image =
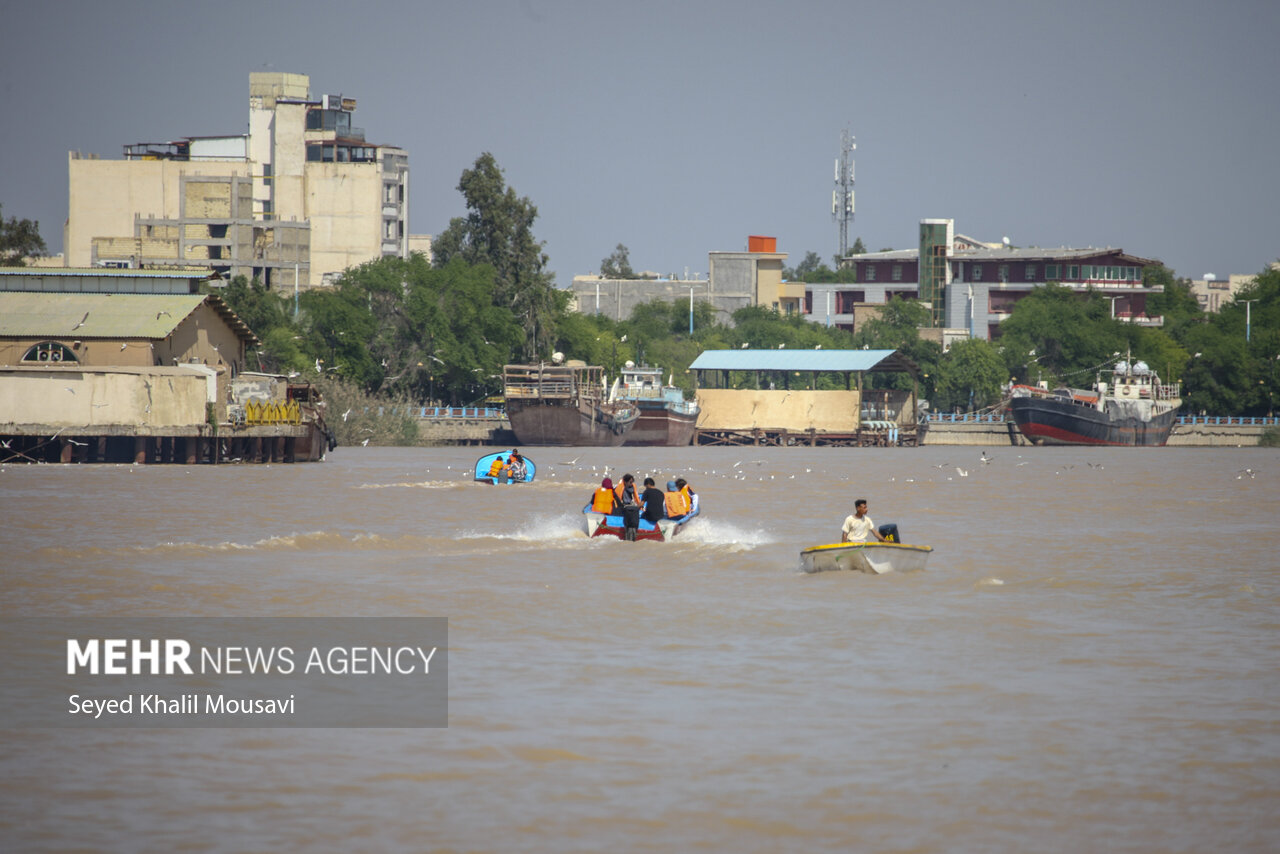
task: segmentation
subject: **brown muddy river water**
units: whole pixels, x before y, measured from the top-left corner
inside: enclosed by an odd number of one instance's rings
[[[0,847],[7,851],[543,851],[1259,852],[1280,850],[1280,451],[1261,449],[920,448],[916,449],[521,449],[539,465],[534,484],[497,488],[470,483],[468,470],[485,449],[338,448],[323,464],[252,466],[0,466],[0,617],[448,617],[449,727],[412,729],[9,729],[0,733]],[[702,498],[703,516],[670,544],[587,540],[577,526],[605,465],[610,475],[686,476]],[[876,523],[897,522],[905,541],[935,547],[925,571],[885,576],[798,572],[800,549],[839,538],[840,523],[863,496]]]

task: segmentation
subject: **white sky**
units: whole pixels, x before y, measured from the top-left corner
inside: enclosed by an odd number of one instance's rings
[[[246,131],[249,72],[269,69],[310,74],[313,96],[340,93],[359,100],[355,120],[372,141],[407,148],[411,165],[411,232],[437,234],[464,211],[457,180],[482,151],[492,151],[512,188],[538,206],[536,230],[560,284],[596,269],[621,241],[637,270],[706,274],[708,252],[742,250],[749,234],[773,235],[793,266],[811,249],[829,263],[839,244],[829,202],[842,129],[856,136],[857,213],[849,233],[871,249],[914,247],[920,218],[953,217],[959,233],[1026,246],[1112,246],[1163,262],[1181,276],[1258,272],[1280,256],[1280,7],[1275,0],[1136,2],[929,2],[512,0],[464,2],[62,2],[6,3],[0,35],[0,85],[7,108],[0,124],[0,200],[4,216],[37,219],[51,251],[60,251],[67,208],[67,154],[71,149],[118,159],[125,144]]]

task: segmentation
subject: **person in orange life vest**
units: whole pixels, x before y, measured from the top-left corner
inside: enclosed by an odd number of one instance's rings
[[[591,511],[610,515],[615,514],[616,504],[616,498],[611,479],[607,477],[601,481],[601,486],[594,491],[591,501],[588,506]]]
[[[683,522],[699,514],[700,510],[700,503],[698,495],[688,484],[684,478],[678,478],[675,482],[677,487],[686,496],[690,508]]]
[[[501,455],[498,455],[493,461],[489,469],[488,476],[491,477],[496,478],[503,469],[505,465],[504,461]]]
[[[642,505],[641,494],[635,484],[633,475],[628,473],[623,475],[621,483],[614,487],[614,491],[617,498],[617,502],[620,506],[624,507],[628,505]]]
[[[644,480],[644,489],[642,495],[642,500],[644,507],[642,518],[654,523],[665,517],[665,495],[661,490],[657,489],[654,479],[647,476]]]
[[[527,471],[524,459],[517,449],[513,448],[508,460],[508,470],[510,475],[513,480],[521,481],[525,479]]]
[[[666,517],[676,519],[689,512],[690,506],[687,494],[679,489],[675,481],[668,481],[664,498]]]

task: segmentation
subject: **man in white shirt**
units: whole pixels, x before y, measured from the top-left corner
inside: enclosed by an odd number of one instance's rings
[[[878,541],[884,542],[885,538],[880,534],[871,518],[866,515],[867,503],[866,499],[856,499],[855,504],[855,514],[847,517],[844,522],[842,529],[842,542],[861,542],[869,540],[871,534]]]

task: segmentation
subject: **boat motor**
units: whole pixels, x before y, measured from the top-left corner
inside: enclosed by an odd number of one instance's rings
[[[901,542],[897,524],[895,523],[886,523],[878,527],[878,531],[885,541],[897,543]]]

